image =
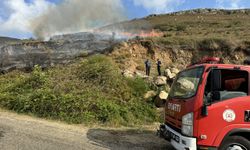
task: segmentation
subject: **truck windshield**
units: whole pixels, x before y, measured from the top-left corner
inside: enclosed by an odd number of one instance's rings
[[[202,67],[198,67],[196,68],[190,69],[182,72],[178,75],[171,88],[169,96],[172,98],[179,98],[183,99],[192,97],[196,94],[201,77],[203,73],[204,68]]]

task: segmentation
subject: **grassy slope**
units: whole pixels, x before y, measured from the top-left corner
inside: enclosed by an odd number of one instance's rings
[[[250,36],[249,28],[250,24],[250,10],[246,10],[246,12],[240,11],[226,11],[218,10],[215,12],[204,12],[205,10],[196,10],[191,13],[193,11],[187,11],[182,13],[151,16],[145,18],[132,20],[133,21],[124,22],[105,27],[102,29],[108,29],[117,28],[123,30],[131,31],[136,30],[149,30],[154,29],[165,32],[167,37],[168,36],[172,38],[175,37],[182,38],[197,39],[207,37],[221,37],[225,38],[227,37],[241,39],[248,39]]]
[[[22,113],[30,113],[42,117],[62,120],[71,123],[98,123],[116,126],[123,125],[127,126],[131,125],[152,123],[158,119],[152,103],[145,102],[142,95],[149,89],[148,85],[141,79],[127,79],[122,76],[111,59],[101,55],[102,56],[94,56],[84,60],[80,63],[78,62],[70,65],[53,68],[43,72],[39,67],[36,67],[32,73],[13,72],[2,76],[0,76],[0,106]]]
[[[195,42],[204,40],[209,39],[221,39],[236,43],[237,44],[239,43],[245,45],[246,41],[249,47],[250,31],[249,32],[250,21],[250,10],[236,10],[232,11],[207,9],[199,10],[184,11],[172,14],[156,15],[149,16],[141,19],[135,19],[131,21],[127,21],[108,26],[101,28],[104,30],[111,30],[113,29],[131,32],[137,32],[143,30],[150,30],[154,29],[164,33],[164,37],[155,38],[157,43],[158,42],[162,43],[173,46],[174,45],[185,45],[194,47]]]
[[[157,120],[157,116],[152,103],[143,101],[142,96],[149,87],[140,79],[130,80],[121,76],[117,67],[110,59],[104,56],[95,56],[87,59],[82,62],[77,62],[71,65],[55,67],[43,72],[37,67],[32,73],[14,72],[0,76],[0,106],[23,113],[31,113],[41,117],[63,120],[72,123],[99,123],[115,125],[126,125],[143,124],[153,122]],[[248,30],[250,23],[250,16],[246,13],[238,12],[234,13],[203,14],[197,13],[193,14],[187,13],[176,15],[162,15],[135,20],[114,25],[113,27],[109,26],[105,28],[118,28],[131,30],[148,30],[155,29],[164,32],[164,37],[153,38],[153,45],[168,45],[173,46],[188,45],[194,49],[200,46],[208,50],[218,50],[224,47],[225,49],[232,48],[236,49],[241,45],[232,46],[234,42],[245,43],[245,49],[250,48],[250,44],[249,40],[250,34]],[[164,46],[163,49],[168,49]]]
[[[165,62],[162,63],[168,66],[182,64],[178,67],[181,69],[190,63],[196,61],[205,55],[221,57],[224,63],[233,63],[240,64],[250,53],[250,32],[249,28],[250,24],[250,10],[237,10],[231,11],[202,9],[204,10],[195,10],[180,12],[172,14],[154,15],[140,19],[124,22],[108,26],[101,28],[104,30],[117,29],[122,30],[126,30],[131,32],[135,32],[143,30],[150,30],[154,29],[160,32],[163,32],[164,36],[144,39],[140,40],[144,42],[145,40],[150,42],[155,53],[151,61],[155,61],[155,58],[159,58]],[[140,42],[136,44],[132,44],[128,41],[128,46],[119,48],[115,48],[115,51],[120,50],[120,51],[115,58],[119,62],[126,62],[132,60],[135,66],[143,66],[142,60],[150,57],[148,55],[126,57],[125,59],[120,59],[126,51],[130,55],[130,51],[134,51],[135,47],[142,50]],[[163,55],[168,53],[169,57]],[[124,69],[130,67],[125,65]],[[140,67],[142,71],[144,68]]]

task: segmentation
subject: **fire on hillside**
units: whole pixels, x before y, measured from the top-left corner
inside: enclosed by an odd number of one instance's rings
[[[120,32],[119,34],[126,37],[144,37],[142,38],[149,37],[159,37],[163,36],[163,33],[155,31],[156,30],[147,31],[141,30],[141,31],[133,33],[129,32]]]
[[[112,37],[115,39],[130,39],[138,37],[142,38],[153,37],[162,37],[164,34],[161,32],[154,30],[142,30],[133,32],[131,31],[108,31],[94,30],[94,32],[92,33],[103,35],[108,35],[112,34]]]

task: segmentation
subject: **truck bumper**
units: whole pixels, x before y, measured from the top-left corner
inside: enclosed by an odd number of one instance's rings
[[[164,124],[160,126],[160,128],[157,133],[159,136],[165,139],[170,142],[175,149],[180,150],[197,150],[197,143],[196,138],[194,138],[183,136],[179,133],[175,131],[166,125]]]

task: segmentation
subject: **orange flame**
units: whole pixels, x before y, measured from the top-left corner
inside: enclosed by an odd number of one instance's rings
[[[120,33],[120,35],[128,37],[158,37],[163,36],[163,33],[157,32],[155,30],[149,31],[151,32],[145,31],[141,30],[143,31],[141,31],[138,33],[123,32]]]

